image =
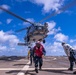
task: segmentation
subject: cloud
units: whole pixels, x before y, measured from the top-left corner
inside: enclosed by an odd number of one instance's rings
[[[17,43],[20,42],[18,38],[16,38],[18,37],[12,34],[7,34],[7,32],[1,31],[0,32],[0,56],[4,55],[7,56],[13,56],[11,55],[15,56],[13,55],[20,56],[26,56],[28,52],[28,47],[26,47],[18,46]]]
[[[57,24],[53,21],[49,21],[51,22],[48,22],[48,29],[49,31],[53,29],[56,25]]]
[[[25,19],[27,20],[34,23],[35,20],[32,18],[27,18],[29,19]],[[30,24],[27,22],[23,22],[23,26],[24,25]]]
[[[8,19],[6,20],[7,24],[10,24],[12,20],[13,19]]]
[[[63,13],[66,13],[70,15],[73,14],[73,11],[69,11],[67,10]]]
[[[0,24],[1,26],[2,22],[0,22]]]
[[[0,45],[0,51],[7,50],[7,47],[5,46]]]
[[[54,37],[55,40],[56,38],[56,41],[62,41],[60,42],[67,41],[68,40],[68,36],[65,35],[61,33],[57,33]]]
[[[14,47],[15,48],[16,47],[18,42],[19,42],[19,40],[16,36],[11,34],[11,35],[4,33],[6,32],[0,31],[0,48],[1,46],[0,51],[1,49],[5,49],[9,48],[7,49]]]
[[[6,32],[5,33],[9,35],[10,34],[14,34],[15,32],[11,30]]]
[[[54,42],[52,46],[51,47],[52,51],[55,52],[59,49],[61,49],[58,47],[61,47],[61,44],[57,42]]]
[[[0,6],[8,10],[10,7],[7,5],[4,4]]]
[[[70,43],[72,43],[76,42],[76,39],[72,39],[71,38]]]
[[[54,11],[56,11],[63,5],[64,1],[65,0],[32,0],[30,1],[39,5],[42,5],[43,6],[43,10],[46,14],[47,13],[51,10]]]
[[[10,7],[8,5],[2,4],[4,5],[0,5],[2,7],[8,10]],[[2,13],[2,10],[0,8],[0,13]]]
[[[65,55],[65,53],[62,47],[60,42],[53,41],[55,42],[51,43],[46,43],[46,44],[45,48],[47,52],[46,55],[56,56],[61,55],[61,56]]]
[[[49,29],[48,35],[56,34],[57,32],[61,30],[59,26],[57,30],[57,28],[55,28],[56,24],[54,21],[50,21],[49,23],[48,21],[48,31]]]
[[[76,43],[73,45],[72,45],[75,50],[76,50]]]

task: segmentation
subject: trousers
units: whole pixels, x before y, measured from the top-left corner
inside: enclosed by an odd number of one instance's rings
[[[70,69],[73,69],[75,61],[74,60],[72,57],[69,57],[70,65]]]
[[[34,59],[35,64],[35,68],[39,68],[37,67],[41,68],[43,64],[43,60],[42,57],[35,56]]]

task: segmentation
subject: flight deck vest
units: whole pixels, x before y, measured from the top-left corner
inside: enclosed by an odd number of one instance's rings
[[[43,46],[41,45],[39,49],[36,45],[34,48],[34,52],[35,56],[42,57],[43,53]]]

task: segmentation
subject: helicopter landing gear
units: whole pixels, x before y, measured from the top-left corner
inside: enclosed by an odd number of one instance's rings
[[[45,39],[43,40],[41,39],[37,40],[41,42],[41,40],[44,44],[45,43]]]
[[[43,40],[43,43],[45,43],[45,40]]]

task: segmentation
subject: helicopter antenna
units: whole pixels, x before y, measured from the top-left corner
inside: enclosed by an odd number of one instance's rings
[[[0,9],[8,13],[9,14],[10,14],[16,17],[17,18],[21,19],[22,21],[27,22],[31,24],[35,24],[31,22],[17,15],[6,9],[1,6],[0,5]]]
[[[43,22],[43,21],[48,19],[58,14],[59,14],[67,9],[76,5],[76,0],[75,0],[70,3],[61,8],[59,8],[61,9],[53,13],[39,21],[39,22]]]

